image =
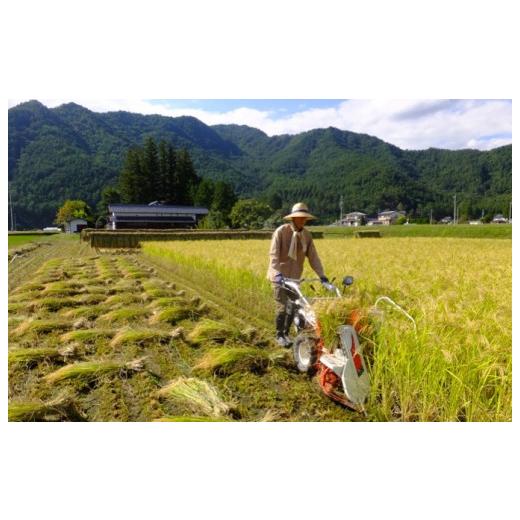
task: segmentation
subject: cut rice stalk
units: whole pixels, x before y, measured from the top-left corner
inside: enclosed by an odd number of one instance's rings
[[[10,402],[8,408],[8,420],[12,422],[15,421],[29,421],[58,420],[68,419],[74,421],[82,421],[86,419],[77,409],[71,395],[63,394],[54,399],[44,402],[40,401],[28,402]]]
[[[8,306],[8,313],[17,313],[27,308],[27,304],[22,302],[17,302],[19,303],[9,303]]]
[[[143,307],[124,307],[126,308],[116,309],[111,311],[105,314],[100,316],[97,320],[98,323],[106,323],[110,324],[115,322],[128,321],[133,321],[137,319],[142,318],[148,315],[150,311]]]
[[[15,294],[32,291],[40,291],[44,289],[45,288],[43,284],[36,282],[28,282],[17,288],[13,291],[13,294]]]
[[[239,337],[239,331],[234,327],[228,324],[208,319],[204,319],[192,330],[187,339],[194,344],[210,341],[219,342],[223,342],[227,340],[236,339]]]
[[[194,366],[194,370],[206,373],[214,373],[220,375],[228,375],[236,371],[264,372],[271,363],[285,356],[285,354],[277,351],[272,353],[253,347],[218,347],[212,349],[205,354],[199,362]]]
[[[142,301],[142,299],[139,295],[131,293],[124,293],[120,294],[116,294],[109,297],[105,302],[106,304],[111,305],[128,305],[136,303]]]
[[[192,316],[192,312],[187,308],[171,306],[160,310],[155,311],[150,320],[150,324],[162,323],[166,323],[175,324],[180,321],[188,318]]]
[[[61,357],[61,355],[56,348],[44,347],[46,348],[21,348],[10,350],[8,353],[8,364],[23,362],[36,362],[45,359],[50,359],[54,358]]]
[[[145,328],[125,328],[117,333],[116,335],[112,340],[110,344],[113,347],[126,344],[142,344],[154,342],[165,342],[169,341],[174,337],[172,332],[168,331],[163,331],[155,329]]]
[[[76,308],[65,311],[61,313],[62,316],[73,319],[83,317],[87,319],[93,319],[104,313],[109,309],[103,306],[81,306]]]
[[[52,312],[57,311],[63,308],[68,307],[72,307],[76,306],[80,304],[75,298],[69,297],[45,297],[29,302],[28,306],[31,310],[44,309]]]
[[[72,324],[68,321],[58,320],[30,319],[19,325],[13,332],[14,337],[22,336],[27,333],[49,333],[57,331],[69,329]]]
[[[65,366],[45,376],[43,380],[48,383],[52,384],[72,379],[86,381],[93,381],[104,375],[107,375],[119,373],[124,374],[143,370],[143,358],[138,359],[127,363],[119,361],[99,361],[79,362]]]
[[[105,301],[107,296],[106,294],[84,294],[78,298],[78,302],[82,304],[95,304],[100,303]]]
[[[179,297],[162,297],[152,301],[149,305],[152,307],[164,307],[177,306],[186,307],[189,305],[187,301]]]
[[[162,388],[157,392],[158,396],[162,398],[183,404],[193,410],[201,412],[205,415],[216,417],[225,415],[229,412],[230,408],[220,397],[216,389],[211,385],[205,381],[195,378],[187,378],[181,376]]]
[[[100,338],[109,338],[115,335],[116,331],[112,329],[105,329],[94,328],[90,329],[75,330],[68,332],[60,336],[60,341],[63,342],[77,341],[82,343],[86,343],[93,342]]]
[[[165,416],[154,420],[153,422],[228,422],[232,420],[228,417],[220,416],[216,417],[208,416]]]

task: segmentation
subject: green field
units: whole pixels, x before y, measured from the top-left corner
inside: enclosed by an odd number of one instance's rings
[[[19,233],[13,234],[9,233],[8,238],[8,249],[15,248],[26,245],[30,243],[40,242],[39,241],[52,239],[53,235],[52,234],[36,233]]]
[[[373,226],[350,227],[344,226],[312,226],[308,228],[317,231],[323,231],[328,237],[341,236],[354,236],[355,232],[372,231],[379,231],[383,237],[440,237],[463,238],[512,238],[512,226],[505,224],[494,224],[472,225],[467,224],[451,225],[441,225],[409,224],[411,225]]]

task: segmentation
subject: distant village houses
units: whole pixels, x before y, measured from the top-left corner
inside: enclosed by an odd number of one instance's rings
[[[366,225],[370,226],[377,225],[386,225],[395,224],[400,217],[406,216],[405,211],[398,211],[388,210],[379,213],[377,218],[369,218],[365,213],[356,211],[347,214],[339,221],[339,225],[346,226],[361,226]]]

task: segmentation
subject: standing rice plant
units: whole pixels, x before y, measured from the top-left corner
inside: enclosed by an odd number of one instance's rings
[[[205,381],[194,378],[179,377],[158,391],[157,394],[160,398],[179,403],[197,412],[201,412],[205,415],[213,417],[224,416],[229,412],[230,408],[220,397],[216,389],[211,385]]]

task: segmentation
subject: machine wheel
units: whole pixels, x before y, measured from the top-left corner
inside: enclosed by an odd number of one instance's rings
[[[297,367],[300,372],[312,375],[316,372],[317,351],[316,338],[307,334],[300,334],[295,340],[293,346],[293,356]]]

